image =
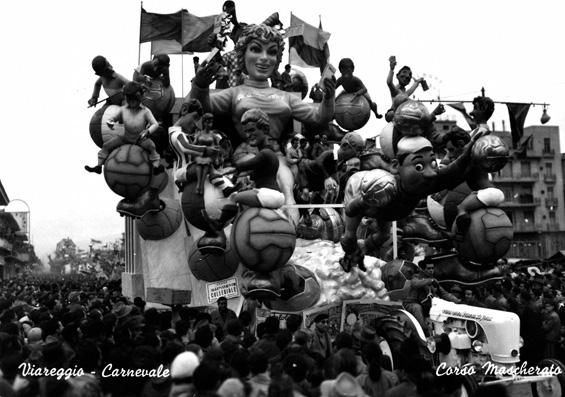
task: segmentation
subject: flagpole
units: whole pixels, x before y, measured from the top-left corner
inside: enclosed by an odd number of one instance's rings
[[[139,33],[141,39],[142,18],[143,4],[143,1],[140,1],[140,16],[139,29]],[[141,44],[140,40],[138,40],[138,65],[140,65],[140,58]]]
[[[288,62],[286,63],[291,64],[290,46],[290,37],[287,39],[289,40],[288,51]],[[293,15],[291,11],[290,13],[290,21],[292,21],[292,15]]]
[[[440,103],[473,103],[473,101],[469,100],[450,100],[432,99],[428,100],[422,99],[417,99],[418,102]],[[521,104],[525,105],[527,104],[537,106],[550,106],[550,104],[548,103],[537,103],[529,102],[531,103],[513,102],[493,101],[493,103],[498,104]]]
[[[184,26],[183,19],[184,13],[184,9],[181,8],[181,95],[183,99],[184,97],[184,59],[183,42]]]
[[[181,92],[183,99],[184,97],[184,53],[181,47]]]

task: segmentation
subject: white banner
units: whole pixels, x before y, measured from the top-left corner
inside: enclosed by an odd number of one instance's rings
[[[206,284],[207,299],[209,304],[215,303],[219,297],[225,297],[228,299],[234,298],[240,296],[240,292],[238,283],[237,278],[234,277],[215,282],[210,282]]]

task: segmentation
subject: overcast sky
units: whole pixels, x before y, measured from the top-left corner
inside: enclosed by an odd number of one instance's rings
[[[96,163],[97,148],[90,138],[88,126],[95,109],[86,109],[96,79],[90,64],[95,55],[105,55],[117,71],[130,79],[138,60],[138,49],[140,1],[91,1],[19,1],[5,3],[0,33],[4,54],[0,69],[5,79],[2,84],[3,94],[0,98],[4,127],[1,135],[0,178],[10,198],[26,200],[31,210],[31,232],[36,251],[42,258],[54,251],[56,242],[70,236],[81,248],[86,248],[90,239],[111,240],[121,235],[124,220],[114,210],[120,198],[109,190],[102,176],[85,173],[83,165]],[[548,125],[558,125],[564,132],[565,110],[565,58],[563,50],[565,4],[561,1],[478,1],[470,2],[405,0],[401,2],[352,0],[346,2],[290,0],[278,2],[236,1],[238,20],[257,24],[275,11],[279,12],[283,24],[288,25],[291,11],[301,19],[317,26],[320,13],[324,29],[332,34],[329,43],[332,64],[337,65],[341,58],[350,56],[356,63],[355,74],[364,81],[382,113],[391,105],[386,82],[389,55],[395,55],[399,66],[410,65],[416,77],[426,75],[432,88],[428,92],[417,91],[416,96],[421,99],[434,98],[472,100],[484,85],[487,95],[497,101],[530,102],[548,102],[551,119]],[[168,13],[184,8],[199,16],[220,13],[223,1],[183,1],[146,0],[143,4],[147,12]],[[181,95],[181,56],[174,56],[172,62],[172,80],[177,96]],[[373,117],[362,131],[365,135],[377,135],[386,123]],[[184,55],[184,90],[186,95],[192,74],[192,56]],[[503,119],[509,127],[506,106],[498,105],[492,120],[500,127]],[[542,109],[538,106],[531,109],[525,126],[538,124]],[[311,86],[319,77],[317,69],[306,70]],[[149,44],[141,46],[141,63],[149,58]],[[446,117],[455,117],[454,111],[449,110]]]

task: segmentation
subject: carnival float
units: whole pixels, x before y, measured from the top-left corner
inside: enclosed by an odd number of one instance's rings
[[[130,253],[123,282],[125,294],[144,295],[148,302],[207,306],[226,295],[234,311],[246,307],[274,313],[317,313],[324,310],[337,312],[343,330],[359,328],[364,317],[385,339],[393,362],[401,341],[413,336],[427,352],[434,338],[446,334],[454,345],[467,336],[469,346],[492,346],[501,365],[517,364],[516,318],[492,311],[488,313],[500,326],[447,313],[473,313],[473,308],[454,309],[449,302],[435,301],[431,304],[434,326],[431,330],[402,302],[416,279],[436,279],[439,286],[452,284],[477,285],[502,278],[504,271],[497,262],[510,249],[513,233],[512,222],[499,206],[505,197],[487,176],[504,168],[511,151],[502,138],[489,132],[487,123],[494,110],[494,102],[483,94],[472,100],[473,109],[467,117],[471,130],[438,131],[434,126],[437,117],[445,111],[441,104],[432,111],[412,96],[417,89],[428,87],[424,79],[413,80],[411,69],[405,66],[396,72],[396,57],[391,57],[387,84],[391,94],[391,106],[384,114],[387,123],[375,142],[363,139],[359,131],[371,117],[382,118],[361,79],[353,75],[354,62],[344,57],[336,70],[323,55],[330,35],[292,16],[290,25],[284,29],[277,12],[258,24],[238,22],[233,1],[225,1],[221,14],[211,19],[213,27],[196,49],[182,47],[182,51],[209,53],[205,61],[196,63],[188,96],[177,99],[170,82],[168,54],[158,53],[137,68],[131,81],[115,72],[106,58],[97,55],[91,64],[98,78],[89,105],[96,107],[101,87],[109,97],[90,119],[90,136],[99,149],[97,166],[85,166],[87,171],[103,175],[109,188],[120,197],[116,212],[125,217]],[[321,44],[312,60],[321,72],[307,99],[309,84],[303,72],[289,65],[281,75],[278,71],[287,39],[295,53],[306,31],[319,35]],[[322,134],[333,144],[314,158],[292,162],[292,138],[310,145]],[[164,15],[142,11],[140,43],[161,39],[157,30],[148,28]],[[434,264],[433,276],[414,263],[416,251],[430,253],[419,261]],[[440,154],[448,142],[452,150],[440,160]],[[495,328],[511,330],[502,335]]]

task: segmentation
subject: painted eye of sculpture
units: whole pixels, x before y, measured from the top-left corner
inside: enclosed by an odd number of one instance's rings
[[[415,167],[416,171],[420,172],[424,170],[424,168],[423,164],[419,163],[418,163],[414,165],[416,166]]]
[[[438,167],[437,161],[436,160],[432,160],[431,163],[431,167],[435,169],[436,168]]]

